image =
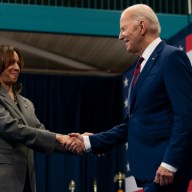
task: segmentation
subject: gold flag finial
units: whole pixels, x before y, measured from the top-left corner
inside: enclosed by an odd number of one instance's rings
[[[93,184],[93,191],[96,192],[97,192],[97,181],[95,177]]]
[[[117,173],[119,174],[116,174],[114,178],[114,182],[117,182],[118,180],[118,186],[119,184],[118,189],[119,187],[118,192],[123,192],[122,187],[123,180],[125,179],[125,174],[124,174],[120,172]]]
[[[74,180],[71,180],[70,184],[69,182],[69,190],[72,192],[76,191],[75,190],[75,184]]]

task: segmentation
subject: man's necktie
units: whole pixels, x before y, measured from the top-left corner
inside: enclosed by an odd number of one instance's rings
[[[133,89],[137,81],[140,74],[141,63],[143,62],[144,58],[142,57],[140,57],[137,62],[136,65],[136,66],[133,76],[133,82],[132,87]]]

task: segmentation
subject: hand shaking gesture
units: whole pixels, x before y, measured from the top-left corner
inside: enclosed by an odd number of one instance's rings
[[[84,151],[84,143],[77,137],[72,137],[68,135],[66,135],[56,134],[56,140],[59,145],[60,150],[73,152],[75,154],[79,155],[83,153]]]

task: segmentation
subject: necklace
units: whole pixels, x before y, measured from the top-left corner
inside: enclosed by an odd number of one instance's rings
[[[9,92],[9,94],[11,98],[14,102],[15,103],[17,104],[17,98],[15,93],[13,92]]]
[[[14,103],[17,103],[17,98],[15,94],[13,92],[14,98]]]

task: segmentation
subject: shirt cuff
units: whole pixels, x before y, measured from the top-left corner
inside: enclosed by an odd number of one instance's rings
[[[166,163],[162,162],[161,165],[163,167],[170,171],[175,173],[177,170],[177,168],[170,165]]]
[[[91,152],[91,145],[90,141],[89,136],[83,136],[84,143],[85,147],[85,151],[87,152]]]

